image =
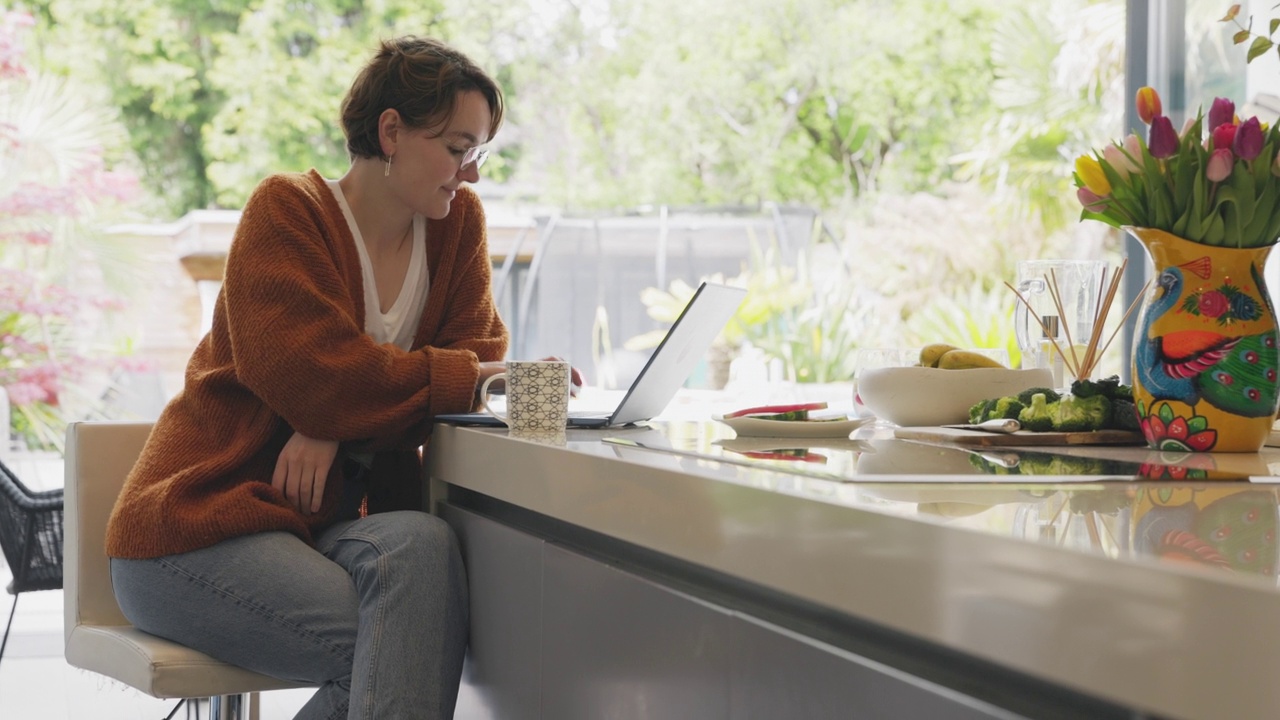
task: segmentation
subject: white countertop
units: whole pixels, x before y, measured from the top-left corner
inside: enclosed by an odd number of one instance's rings
[[[1280,706],[1280,686],[1270,681],[1273,668],[1280,668],[1280,595],[1275,578],[1276,491],[1272,485],[1110,482],[998,483],[980,475],[940,482],[928,469],[941,449],[889,440],[893,452],[920,460],[922,468],[894,476],[861,475],[856,483],[720,461],[696,454],[670,454],[604,442],[602,438],[653,437],[654,428],[569,432],[563,444],[509,438],[506,432],[439,426],[431,443],[429,470],[432,477],[646,549],[1120,704],[1177,718],[1247,718],[1272,716]],[[1216,521],[1210,513],[1240,509],[1270,527],[1268,556],[1225,560],[1194,544],[1186,546],[1213,562],[1197,564],[1169,559],[1177,553],[1144,540],[1133,531],[1153,501],[1177,507],[1179,495],[1208,497],[1201,518]],[[663,431],[671,437],[719,432],[709,425],[674,423]]]

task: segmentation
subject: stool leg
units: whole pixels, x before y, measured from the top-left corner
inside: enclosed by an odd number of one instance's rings
[[[15,592],[11,611],[2,640],[0,640],[0,658],[2,660],[10,631],[16,609],[16,605],[20,594]]]
[[[233,695],[214,696],[210,698],[210,705],[209,720],[247,720],[249,716],[249,694],[235,694]]]

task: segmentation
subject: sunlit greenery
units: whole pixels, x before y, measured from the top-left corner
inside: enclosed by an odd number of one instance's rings
[[[1001,288],[1019,258],[1052,256],[1117,258],[1118,238],[1077,229],[1069,162],[1079,151],[1118,136],[1125,4],[1122,0],[518,0],[494,4],[456,0],[27,0],[39,18],[43,65],[105,88],[122,117],[158,217],[173,218],[198,207],[237,207],[268,172],[315,168],[332,177],[344,171],[347,161],[335,119],[342,93],[378,37],[406,33],[437,35],[465,51],[499,78],[508,96],[508,125],[496,139],[485,178],[506,186],[505,195],[568,211],[616,211],[649,205],[758,207],[768,201],[817,207],[826,227],[827,256],[840,258],[813,287],[846,284],[853,307],[873,307],[872,322],[838,345],[912,343],[920,339],[1007,346],[999,319],[953,320],[957,298],[979,297],[993,307],[1014,302]],[[809,315],[803,321],[829,331],[844,320]],[[942,326],[974,337],[917,338]]]

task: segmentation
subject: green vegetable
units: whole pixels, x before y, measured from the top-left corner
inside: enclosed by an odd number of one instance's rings
[[[1129,399],[1119,398],[1113,400],[1113,406],[1111,426],[1117,429],[1136,431],[1140,431],[1140,427],[1136,407],[1131,397]]]
[[[1035,392],[1028,397],[1029,404],[1020,411],[1018,418],[1023,429],[1038,432],[1045,432],[1053,430],[1053,420],[1054,414],[1049,405],[1047,392]],[[1057,394],[1050,390],[1048,393],[1052,393],[1056,398]],[[1021,401],[1022,395],[1017,398]]]
[[[1103,395],[1092,395],[1087,397],[1063,396],[1058,402],[1049,405],[1053,410],[1053,429],[1062,432],[1085,432],[1099,430],[1108,426],[1112,412],[1111,401]]]
[[[1025,404],[1015,397],[1009,396],[999,398],[985,419],[1015,419],[1019,417],[1021,411],[1025,408]]]
[[[1136,413],[1132,399],[1132,386],[1120,384],[1118,375],[1100,380],[1073,381],[1071,394],[1063,395],[1049,388],[1032,388],[1013,396],[1008,396],[981,401],[970,407],[969,416],[970,422],[977,423],[992,419],[1017,418],[1025,430],[1034,431],[1086,432],[1111,428],[1129,430],[1138,430]]]
[[[970,422],[974,424],[993,419],[1016,419],[1025,405],[1014,396],[1007,396],[994,399],[981,401],[972,406],[969,412]]]
[[[1118,375],[1114,375],[1098,380],[1076,380],[1072,382],[1070,391],[1073,396],[1082,398],[1097,395],[1102,395],[1113,401],[1122,397],[1132,399],[1132,386],[1122,385]]]
[[[988,410],[992,407],[998,399],[986,399],[977,402],[970,408],[968,417],[971,424],[977,424],[986,419]]]
[[[1032,401],[1032,397],[1037,394],[1044,394],[1046,402],[1056,402],[1061,398],[1060,394],[1051,388],[1037,387],[1039,388],[1031,388],[1023,391],[1016,396],[1017,400],[1025,405],[1030,405]]]

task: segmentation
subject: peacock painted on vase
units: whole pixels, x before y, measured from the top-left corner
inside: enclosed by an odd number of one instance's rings
[[[1201,401],[1235,415],[1256,418],[1275,415],[1277,399],[1277,336],[1274,328],[1256,334],[1232,335],[1210,329],[1181,329],[1152,338],[1153,329],[1158,319],[1171,312],[1184,312],[1216,319],[1216,325],[1225,330],[1238,321],[1249,321],[1260,317],[1262,310],[1257,299],[1230,283],[1191,295],[1180,304],[1184,283],[1184,269],[1207,278],[1209,258],[1205,257],[1185,264],[1165,268],[1158,277],[1154,300],[1143,315],[1134,352],[1134,367],[1138,380],[1155,401],[1164,400],[1178,401],[1194,407]],[[1270,310],[1270,300],[1257,265],[1252,262],[1249,266],[1254,286]]]

